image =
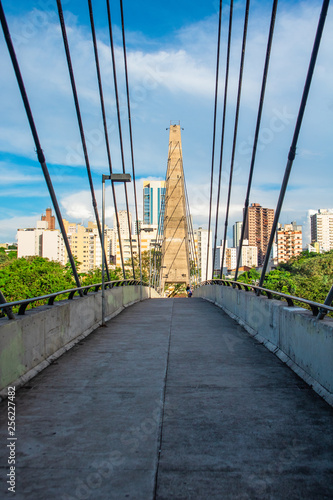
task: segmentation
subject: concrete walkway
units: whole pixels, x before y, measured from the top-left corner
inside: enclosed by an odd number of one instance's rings
[[[7,423],[7,401],[1,403],[0,497],[30,500],[61,499],[94,500],[253,499],[333,499],[332,463],[333,441],[333,410],[278,359],[259,344],[221,310],[201,299],[187,299],[155,299],[131,306],[107,324],[107,328],[100,328],[31,381],[16,393],[16,494],[7,491],[6,476],[8,472]]]

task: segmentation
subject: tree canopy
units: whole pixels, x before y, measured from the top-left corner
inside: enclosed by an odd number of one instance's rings
[[[266,275],[263,285],[266,288],[321,303],[323,303],[333,283],[333,250],[322,254],[303,252],[298,256],[293,258],[286,263],[283,263]],[[240,275],[238,281],[246,283],[256,284],[260,275],[254,268],[249,271]]]
[[[8,260],[0,264],[0,288],[8,302],[20,300],[27,298],[36,297],[75,287],[75,283],[71,273],[71,270],[57,262],[53,261],[37,256]]]

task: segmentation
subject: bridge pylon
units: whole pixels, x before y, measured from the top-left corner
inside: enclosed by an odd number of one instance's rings
[[[185,189],[185,183],[182,156],[181,131],[180,124],[171,124],[169,131],[169,145],[165,197],[162,246],[160,283],[162,294],[166,284],[189,283],[190,277],[189,244]]]

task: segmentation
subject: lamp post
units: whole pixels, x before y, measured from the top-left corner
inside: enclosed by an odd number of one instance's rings
[[[149,243],[149,244],[150,263],[149,264],[149,298],[151,297],[151,293],[150,289],[151,283],[151,240]],[[140,233],[143,231],[148,232],[150,232],[149,233],[154,231],[154,228],[150,227],[146,227],[144,228],[140,228]],[[142,280],[142,270],[140,266],[141,278],[141,282]],[[141,295],[141,299],[142,301],[142,297]],[[140,240],[141,242],[141,237]],[[142,285],[141,286],[142,288]]]
[[[105,259],[105,254],[104,250],[105,244],[105,180],[110,180],[113,182],[131,182],[131,174],[118,174],[104,175],[103,173],[102,178],[102,326],[106,326],[105,319],[105,281],[104,277]]]

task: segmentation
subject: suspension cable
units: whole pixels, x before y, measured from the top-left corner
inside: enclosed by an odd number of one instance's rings
[[[98,52],[94,21],[93,14],[92,4],[91,0],[88,0],[89,11],[91,27],[93,43],[95,59],[97,75],[99,90],[100,100],[103,122],[104,131],[107,154],[110,174],[112,175],[113,171],[111,157],[107,127],[105,108],[104,101],[102,85]],[[116,220],[119,243],[122,270],[123,274],[123,278],[126,279],[124,264],[122,244],[122,240],[121,236],[119,219],[114,182],[115,181],[111,180],[112,193]]]
[[[199,284],[199,268],[197,252],[195,247],[194,234],[192,219],[190,213],[190,208],[188,194],[187,190],[187,186],[185,182],[185,177],[184,179],[185,195],[187,211],[188,226],[190,234],[191,237],[189,238],[192,255],[193,258],[195,275],[196,275],[197,284]]]
[[[159,288],[161,280],[161,275],[162,271],[161,266],[162,255],[163,237],[164,220],[165,206],[166,183],[166,181],[165,180],[165,182],[164,191],[164,195],[162,194],[159,217],[158,223],[157,234],[157,239],[156,237],[157,244],[160,249],[159,262],[159,273],[158,288]],[[157,282],[156,284],[156,289],[157,287]]]
[[[67,35],[61,0],[57,0],[57,4],[59,17],[64,45],[72,90],[78,122],[82,145],[91,193],[92,202],[99,235],[101,245],[104,256],[108,281],[110,281],[108,266],[105,252],[105,248],[103,248],[103,239],[101,225],[99,217],[93,182],[91,172],[89,160],[85,138],[81,114],[79,104],[75,81]]]
[[[222,0],[220,0],[219,11],[218,37],[217,48],[216,76],[215,83],[215,97],[214,108],[213,131],[212,156],[211,169],[210,197],[209,209],[208,230],[207,256],[207,262],[209,261],[210,239],[209,237],[211,224],[212,203],[213,189],[214,166],[215,154],[215,143],[216,129],[217,107],[218,92],[219,74],[220,46],[221,32],[222,5]],[[208,274],[208,264],[206,267],[206,281]],[[214,262],[213,267],[214,269]]]
[[[140,276],[141,281],[142,279],[142,268],[141,245],[141,235],[139,230],[138,207],[137,199],[136,182],[133,146],[132,126],[131,119],[130,97],[129,92],[128,71],[127,60],[126,47],[125,34],[125,29],[123,9],[123,4],[122,0],[120,0],[121,17],[122,27],[123,50],[124,60],[125,75],[126,87],[127,100],[128,116],[129,129],[130,143],[131,156],[132,168],[132,178],[135,204],[136,224],[138,240],[138,252],[139,258]]]
[[[263,106],[266,86],[269,64],[275,23],[278,0],[274,0],[273,2],[270,26],[269,35],[267,45],[266,55],[263,74],[261,91],[256,126],[251,160],[248,183],[243,214],[243,220],[237,260],[236,271],[234,281],[237,281],[238,274],[245,232],[245,226],[247,218],[252,181],[258,141]]]
[[[221,143],[220,151],[219,172],[217,194],[216,215],[215,220],[214,243],[213,255],[213,259],[212,280],[214,277],[214,267],[216,252],[217,237],[219,214],[220,196],[221,190],[222,168],[222,164],[224,144],[225,125],[227,102],[228,87],[229,77],[230,54],[233,12],[233,0],[231,0],[230,5],[228,39],[226,65],[225,80],[224,91],[223,114],[222,120]],[[220,280],[222,277],[222,270],[220,273]],[[222,265],[223,268],[223,262]]]
[[[180,149],[180,159],[182,175],[182,176],[179,177],[183,180],[183,187],[184,197],[181,197],[182,201],[184,217],[185,229],[185,250],[187,254],[188,258],[188,270],[189,276],[188,274],[189,281],[190,283],[191,277],[190,252],[189,245],[189,237],[188,224],[189,212],[187,209],[186,187],[184,170],[182,152],[181,147]]]
[[[66,248],[75,281],[78,288],[82,286],[81,285],[73,257],[59,206],[52,182],[49,173],[44,154],[42,149],[27,95],[16,55],[12,42],[4,11],[0,0],[0,18],[5,38],[19,87],[27,116],[32,134],[35,143],[38,160],[41,166],[53,205],[61,232]],[[80,295],[82,295],[82,291],[80,291]]]
[[[233,142],[231,164],[230,169],[229,182],[225,223],[224,237],[222,243],[222,258],[220,275],[224,274],[223,273],[223,265],[225,253],[228,224],[228,220],[230,204],[232,183],[235,152],[237,136],[239,112],[241,95],[243,73],[245,53],[248,22],[250,0],[246,0],[246,5],[243,37],[241,58],[239,80],[237,100],[235,121]]]
[[[305,109],[310,88],[313,74],[319,49],[321,38],[323,31],[329,4],[329,0],[323,0],[323,2],[312,52],[309,65],[301,101],[297,118],[293,137],[288,156],[288,159],[283,180],[279,197],[276,209],[272,228],[259,283],[259,287],[262,287],[264,281],[272,247],[283,202],[288,183],[289,178],[296,153],[296,148]]]
[[[109,31],[111,54],[112,64],[113,70],[114,86],[116,102],[117,113],[118,127],[119,136],[122,167],[123,173],[125,173],[125,165],[122,132],[119,101],[118,88],[116,68],[115,59],[114,47],[112,25],[110,4],[109,0],[107,0],[107,7],[108,17]],[[129,208],[127,186],[124,182],[124,189],[126,205],[128,227],[131,256],[131,260],[133,275],[134,280],[135,278],[135,273],[133,251],[132,239],[130,217]]]

